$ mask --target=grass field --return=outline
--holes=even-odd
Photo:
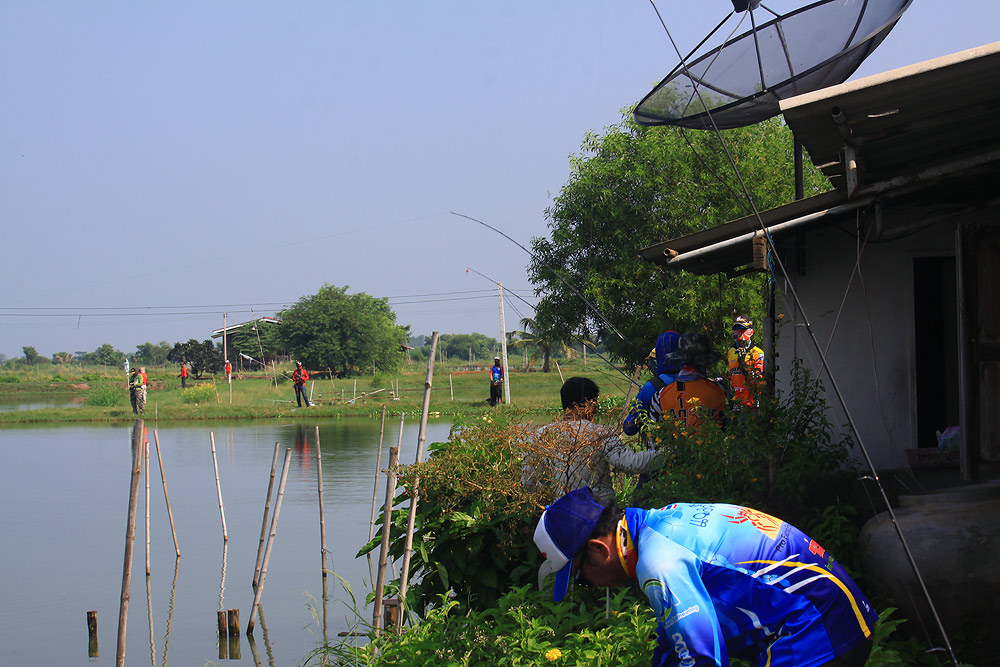
[[[390,414],[421,412],[427,368],[413,362],[396,374],[337,379],[323,378],[311,379],[307,385],[316,407],[308,409],[296,407],[291,380],[279,374],[277,384],[263,375],[235,375],[230,389],[223,376],[188,379],[186,394],[181,391],[177,367],[147,368],[149,384],[145,416],[168,420],[293,418],[298,417],[378,417],[384,404]],[[106,422],[134,420],[123,373],[114,374],[106,369],[53,367],[0,372],[0,401],[10,404],[82,399],[81,407],[49,408],[0,412],[0,424],[51,422]],[[509,370],[511,404],[500,408],[535,413],[556,413],[560,411],[559,389],[563,379],[577,375],[593,378],[602,389],[602,396],[625,396],[629,379],[601,359],[592,359],[586,364],[579,360],[553,365],[550,373],[514,368]],[[429,411],[442,417],[491,411],[486,401],[489,394],[487,370],[468,370],[468,365],[445,361],[435,365]]]

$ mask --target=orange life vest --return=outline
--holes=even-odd
[[[662,415],[668,415],[690,426],[697,426],[706,419],[721,420],[726,403],[725,391],[717,382],[702,378],[688,381],[676,381],[663,388],[659,394],[659,406]]]

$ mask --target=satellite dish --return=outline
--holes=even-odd
[[[732,0],[735,9],[720,23],[639,103],[634,112],[635,121],[644,125],[677,125],[694,129],[733,128],[753,124],[779,114],[779,100],[844,82],[882,41],[913,0],[822,0],[803,6],[801,1],[789,3],[798,7],[783,14],[771,9],[779,0],[766,4],[761,0]],[[716,45],[720,35],[727,35],[718,46],[707,46],[714,37]]]

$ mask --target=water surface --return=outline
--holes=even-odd
[[[353,557],[368,539],[379,437],[378,420],[340,420],[303,423],[200,423],[156,428],[181,556],[176,559],[156,456],[153,419],[145,422],[150,448],[150,577],[147,597],[145,529],[145,477],[140,482],[125,664],[196,665],[220,662],[216,610],[238,608],[245,631],[253,600],[252,582],[275,443],[281,442],[276,487],[286,446],[293,451],[275,540],[262,595],[263,624],[258,618],[255,647],[260,664],[295,665],[321,641],[323,631],[321,559],[315,428],[320,427],[328,569],[347,579],[362,606],[371,582],[367,559]],[[0,556],[0,585],[4,602],[0,611],[0,665],[115,664],[131,467],[131,425],[72,427],[11,427],[0,430],[0,496],[4,510],[0,517],[4,547]],[[357,621],[350,598],[332,575],[328,579],[327,627],[331,636],[348,629]],[[412,417],[403,429],[401,461],[413,462],[417,446],[418,416]],[[86,611],[98,610],[98,658],[89,658]],[[386,419],[381,467],[387,464],[389,447],[398,444],[399,417]],[[224,542],[210,438],[214,431],[228,540]],[[427,443],[445,440],[451,424],[432,421],[428,424]],[[245,637],[240,640],[240,662],[255,664],[254,654]],[[385,475],[379,477],[378,504],[385,498]]]

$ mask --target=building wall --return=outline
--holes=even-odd
[[[864,228],[860,241],[854,223],[826,227],[805,233],[804,275],[798,275],[793,265],[788,269],[803,310],[797,308],[784,280],[779,278],[777,292],[778,329],[777,356],[779,389],[786,385],[793,359],[799,358],[826,386],[830,423],[846,431],[848,419],[825,372],[816,345],[803,324],[808,320],[874,465],[879,469],[906,467],[906,449],[916,447],[916,384],[915,363],[936,363],[934,350],[915,350],[913,260],[917,256],[955,256],[956,221],[892,229],[897,238],[864,244]],[[854,447],[855,458],[863,462],[859,446]],[[941,371],[959,373],[957,368]]]

